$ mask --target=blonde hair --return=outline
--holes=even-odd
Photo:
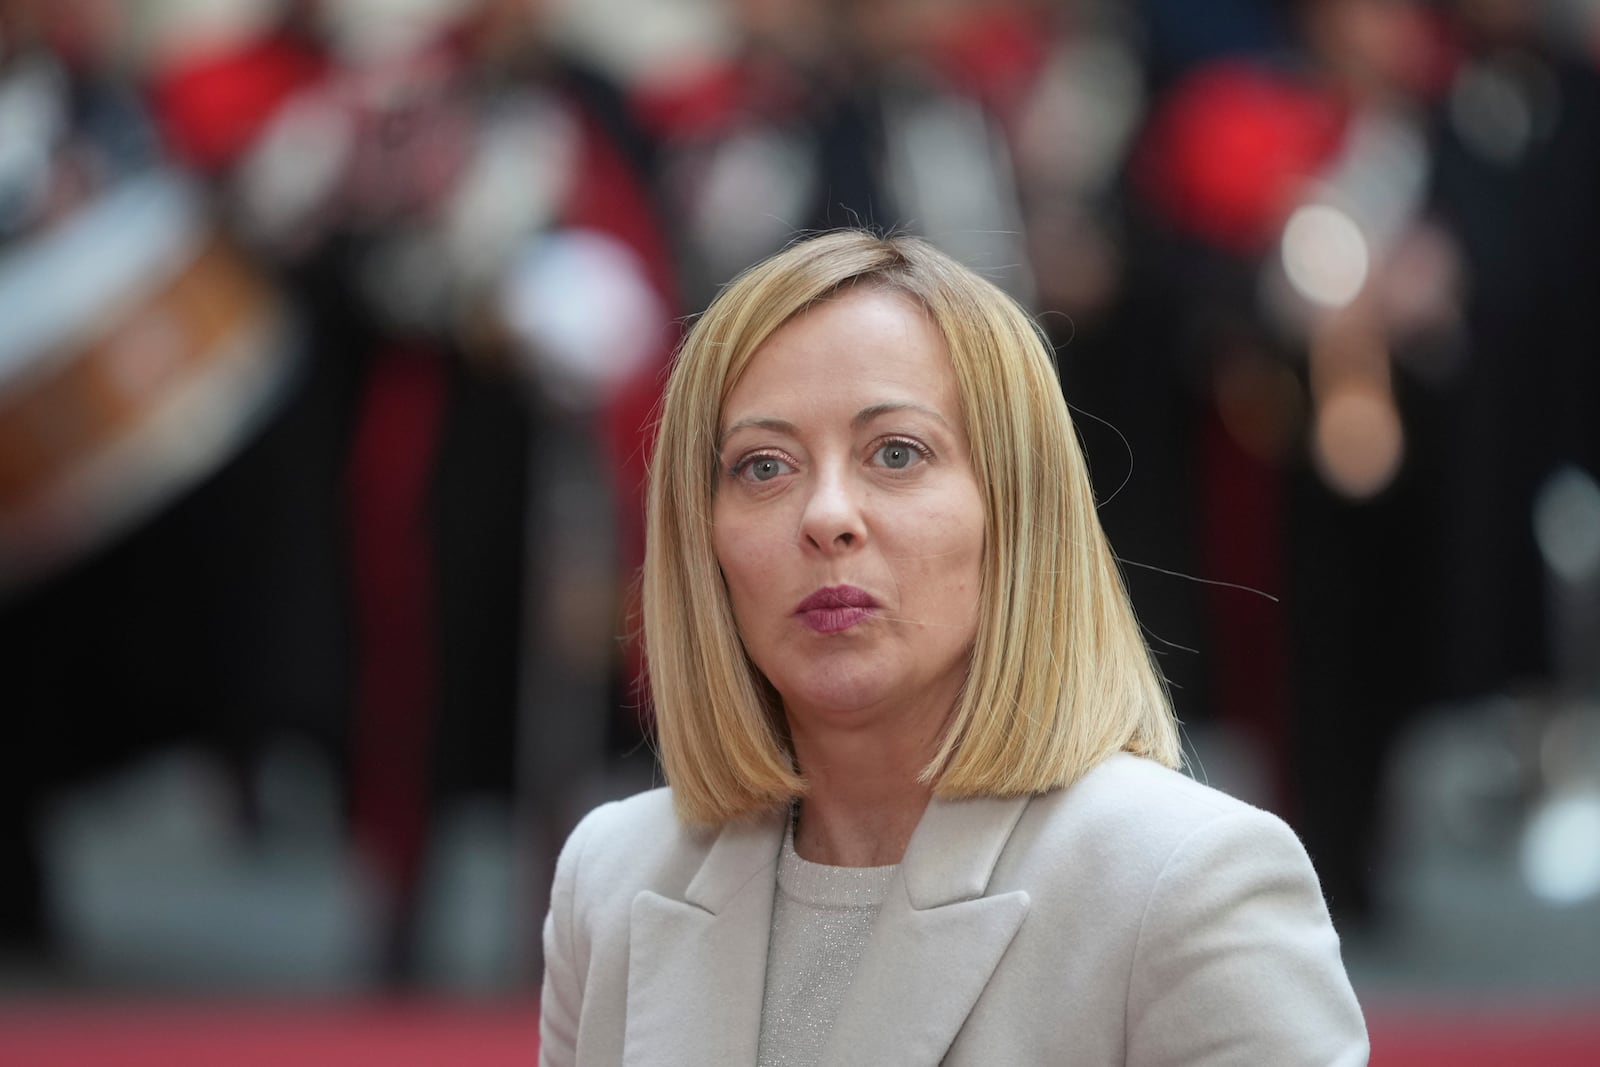
[[[868,285],[908,296],[923,307],[943,336],[955,373],[970,441],[972,466],[985,498],[986,527],[979,623],[966,684],[923,779],[944,797],[1022,795],[1067,786],[1108,754],[1127,750],[1175,767],[1181,758],[1176,721],[1123,587],[1121,574],[1098,520],[1088,473],[1049,352],[1030,316],[1003,292],[922,240],[846,230],[800,241],[737,277],[695,323],[680,348],[665,392],[650,476],[642,600],[645,649],[660,753],[680,817],[691,824],[717,824],[788,804],[807,789],[787,746],[780,699],[743,651],[712,544],[712,505],[721,407],[758,349],[784,323],[845,286]]]

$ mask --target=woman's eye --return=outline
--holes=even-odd
[[[788,463],[781,459],[771,456],[756,456],[745,461],[737,467],[735,473],[758,482],[766,482],[792,469]]]
[[[892,469],[905,469],[922,459],[921,451],[908,442],[902,441],[890,441],[884,443],[877,449],[875,458],[882,466]]]

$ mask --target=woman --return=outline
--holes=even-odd
[[[546,929],[541,1057],[545,1064],[1365,1064],[1368,1042],[1315,876],[1298,841],[1280,821],[1179,775],[1176,726],[1119,580],[1049,357],[1026,314],[998,290],[921,241],[840,231],[794,245],[735,280],[691,330],[667,387],[652,474],[643,590],[646,650],[668,787],[599,808],[577,828],[560,857]]]

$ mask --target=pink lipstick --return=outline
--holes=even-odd
[[[795,610],[800,621],[818,633],[827,634],[842,632],[867,619],[878,605],[874,598],[864,591],[852,586],[840,585],[820,589],[804,599]]]

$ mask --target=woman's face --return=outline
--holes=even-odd
[[[715,550],[746,651],[780,694],[796,737],[812,729],[865,728],[890,722],[932,743],[961,691],[975,638],[984,546],[984,501],[972,467],[956,381],[942,337],[917,304],[898,294],[867,288],[845,291],[792,319],[759,348],[722,409],[713,518]]]

